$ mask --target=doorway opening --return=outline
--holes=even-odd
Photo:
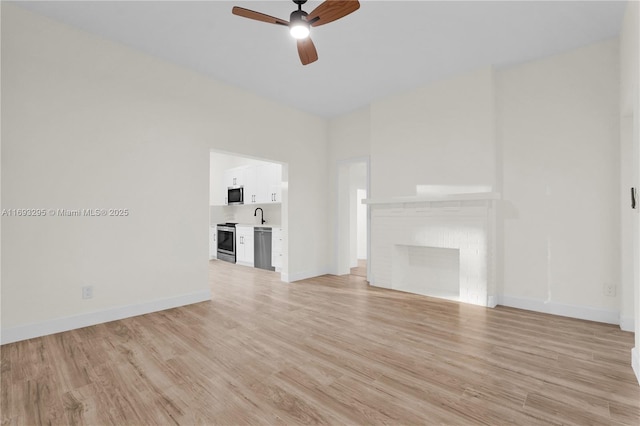
[[[288,247],[286,240],[288,225],[288,164],[238,154],[211,150],[210,154],[209,197],[209,261],[220,260],[243,266],[276,271],[281,276],[288,276]],[[226,240],[227,246],[221,247]]]
[[[369,196],[369,158],[357,158],[339,163],[338,168],[338,189],[336,239],[336,267],[338,276],[348,274],[364,277],[368,276],[368,267],[367,263],[369,248],[368,240],[369,230],[369,213],[366,205],[361,202]]]

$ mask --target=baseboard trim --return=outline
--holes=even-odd
[[[621,316],[619,320],[621,330],[625,331],[634,332],[635,332],[635,321],[633,317],[623,317]]]
[[[639,385],[640,385],[640,348],[636,346],[631,350],[632,354],[632,367]]]
[[[498,297],[496,296],[488,296],[487,305],[487,307],[491,308],[495,308],[498,304]]]
[[[323,268],[313,271],[306,271],[286,274],[282,274],[282,280],[286,282],[293,282],[311,278],[324,275],[329,274],[329,268]]]
[[[5,344],[62,332],[108,322],[140,315],[211,300],[211,291],[206,290],[169,298],[159,299],[143,303],[118,307],[109,309],[66,317],[44,322],[27,324],[15,327],[1,329],[0,344]]]
[[[503,295],[499,299],[498,304],[505,306],[545,313],[574,318],[612,324],[620,324],[619,311],[602,309],[583,306],[565,304],[554,302],[546,302],[541,300],[527,299]]]

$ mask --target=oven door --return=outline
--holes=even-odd
[[[236,258],[235,228],[236,227],[223,226],[219,225],[217,228],[217,240],[218,244],[217,247],[218,259],[235,262]]]

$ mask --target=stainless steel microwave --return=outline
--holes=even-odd
[[[228,188],[227,199],[227,205],[239,205],[244,204],[244,193],[243,186],[233,186]]]

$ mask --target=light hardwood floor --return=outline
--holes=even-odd
[[[355,275],[363,277],[366,277],[367,273],[366,274],[367,266],[367,261],[363,259],[358,259],[358,264],[357,266],[350,269],[350,273],[351,275]]]
[[[212,301],[1,346],[1,424],[116,424],[120,425],[165,424],[394,424],[492,424],[621,424],[638,425],[640,421],[640,389],[629,364],[633,335],[613,326],[500,307],[489,309],[368,287],[361,276],[323,277],[290,284],[280,283],[276,273],[214,261],[210,262]]]

